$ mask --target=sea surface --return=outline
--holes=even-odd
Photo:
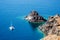
[[[24,19],[25,16],[29,14],[32,10],[36,10],[39,14],[40,15],[47,19],[48,19],[49,16],[52,16],[56,14],[60,14],[60,0],[0,0],[0,40],[38,40],[44,37],[44,35],[41,31],[40,33],[40,30],[36,29],[37,30],[33,30],[32,26],[25,20]],[[15,28],[15,30],[11,31],[10,32],[9,27],[11,26],[11,22],[12,24]]]

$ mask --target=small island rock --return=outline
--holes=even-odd
[[[30,22],[43,22],[47,20],[45,19],[41,16],[40,17],[37,11],[32,11],[29,15],[24,18]]]

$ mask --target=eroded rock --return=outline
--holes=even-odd
[[[41,40],[60,40],[60,16],[58,15],[56,15],[54,16],[49,17],[49,18],[45,24],[41,26],[39,26],[39,29],[46,34],[46,37]]]
[[[47,20],[43,18],[43,17],[39,15],[37,11],[32,11],[29,15],[24,18],[30,22],[43,22]]]

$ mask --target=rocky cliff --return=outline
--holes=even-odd
[[[60,15],[58,13],[57,15],[49,17],[49,18],[45,24],[41,26],[39,26],[39,29],[46,34],[46,37],[41,40],[60,40]]]
[[[24,18],[30,22],[42,22],[47,20],[45,19],[41,16],[39,15],[37,11],[32,11],[29,15]]]

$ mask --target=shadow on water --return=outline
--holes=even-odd
[[[37,22],[32,23],[34,22],[29,22],[29,23],[33,30],[35,30],[40,26],[41,26],[46,22],[41,22],[37,23]]]
[[[39,26],[41,26],[46,22],[30,22],[24,19],[25,16],[19,16],[15,18],[25,21],[23,20],[27,21],[32,29],[32,30],[36,30]]]

